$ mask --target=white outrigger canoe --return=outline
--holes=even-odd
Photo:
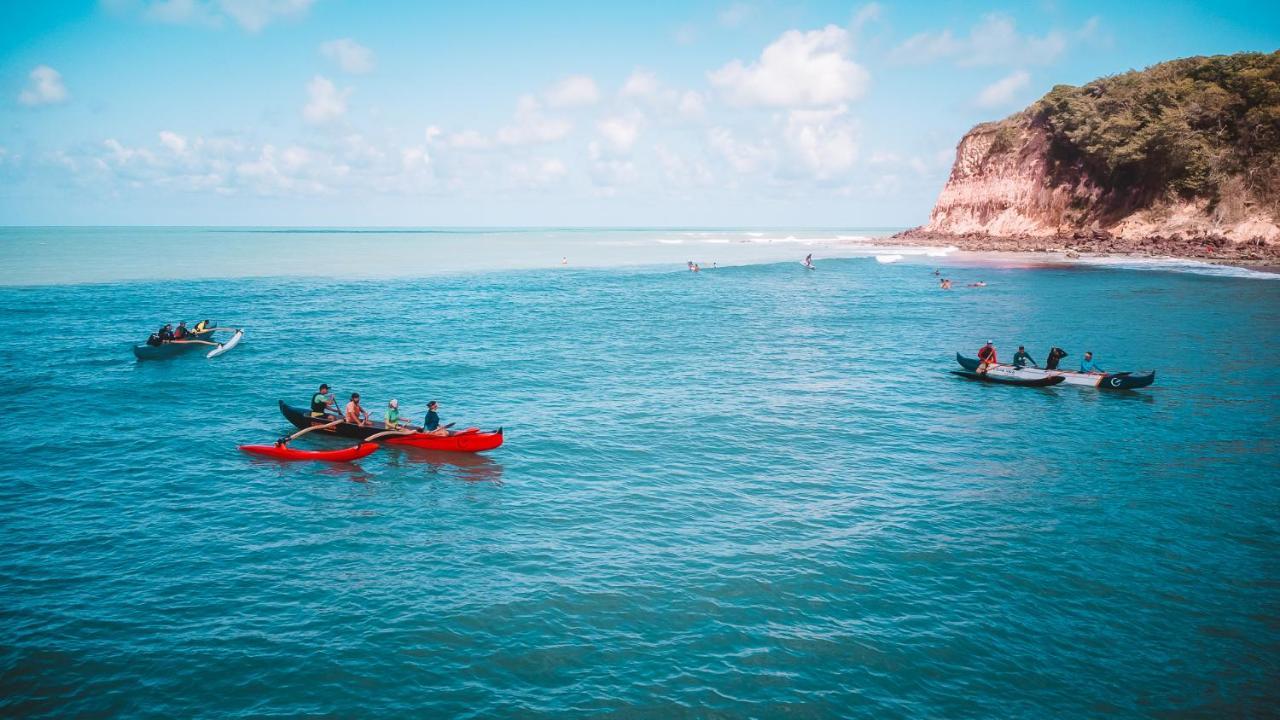
[[[997,364],[989,367],[985,372],[994,376],[1013,379],[1033,380],[1054,377],[1063,377],[1062,384],[1092,387],[1100,389],[1135,389],[1150,386],[1154,381],[1156,372],[1136,373],[1131,372],[1103,373],[1087,373],[1058,369],[1053,370],[1031,367],[1017,367],[1006,364]],[[956,353],[956,361],[967,370],[976,372],[981,361]]]

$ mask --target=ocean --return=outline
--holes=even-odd
[[[1280,283],[1261,273],[1181,263],[1073,263],[877,245],[889,231],[873,229],[392,229],[46,228],[0,230],[0,369],[10,426],[0,500],[0,711],[18,717],[895,717],[1266,716],[1280,706],[1280,423]],[[444,422],[505,430],[506,444],[483,456],[385,448],[355,464],[275,463],[240,454],[237,444],[268,442],[290,431],[276,401],[304,405],[321,381],[380,415],[391,397],[415,420],[435,398]],[[1021,343],[1040,361],[1051,344],[1115,370],[1157,370],[1156,385],[1143,390],[1031,389],[974,384],[948,372],[990,338],[1006,358]],[[244,342],[226,355],[137,362],[129,349],[163,323],[206,318],[245,330]],[[352,444],[311,434],[294,444],[316,450]],[[797,264],[812,251],[817,270]]]

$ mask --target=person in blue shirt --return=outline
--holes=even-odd
[[[1080,373],[1101,374],[1106,372],[1096,364],[1090,351],[1086,351],[1080,365]]]
[[[438,406],[437,401],[433,400],[428,403],[428,410],[425,417],[423,429],[427,434],[438,435],[447,435],[448,431],[446,427],[441,427],[439,417],[437,412]]]

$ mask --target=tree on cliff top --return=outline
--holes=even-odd
[[[1057,170],[1065,175],[1082,168],[1096,185],[1107,190],[1114,202],[1134,209],[1164,199],[1207,199],[1214,207],[1230,193],[1243,190],[1274,213],[1280,210],[1280,52],[1179,59],[1146,69],[1103,78],[1081,87],[1058,85],[1021,116],[1049,132],[1051,157]]]

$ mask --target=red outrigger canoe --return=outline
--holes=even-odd
[[[445,435],[435,435],[423,433],[378,437],[375,442],[389,445],[413,447],[426,450],[473,453],[495,449],[503,444],[504,437],[502,428],[489,432],[470,428]],[[315,432],[362,440],[375,434],[385,432],[386,428],[382,423],[372,423],[363,426],[351,423],[342,422],[333,427],[319,430]],[[279,408],[287,420],[300,429],[331,423],[337,418],[331,417],[322,418],[312,417],[308,412],[279,401]]]
[[[242,445],[238,448],[244,452],[282,460],[310,460],[330,462],[350,462],[368,456],[377,450],[379,446],[375,443],[361,443],[355,446],[335,450],[319,451],[294,449],[281,444],[267,445]]]

